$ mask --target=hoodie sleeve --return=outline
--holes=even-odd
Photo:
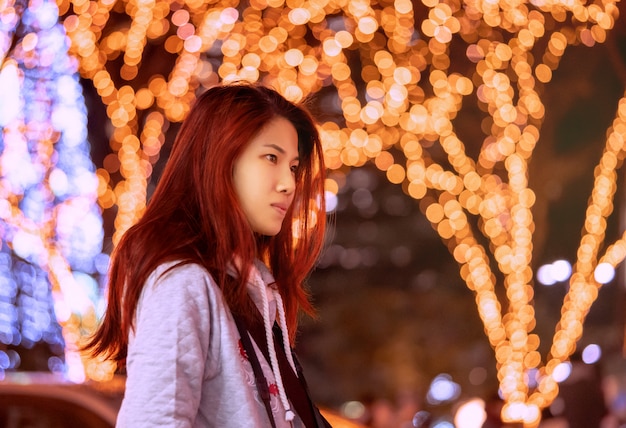
[[[152,427],[192,427],[198,411],[203,380],[215,375],[218,369],[217,351],[212,349],[211,338],[220,337],[219,332],[211,331],[220,326],[211,322],[209,288],[215,286],[209,274],[198,265],[188,264],[175,268],[162,275],[168,266],[161,267],[151,275],[145,286],[138,303],[135,328],[130,334],[127,361],[127,379],[125,395],[118,418],[117,427],[147,428]]]

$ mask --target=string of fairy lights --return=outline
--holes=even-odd
[[[420,4],[407,0],[251,0],[243,4],[235,0],[58,0],[56,6],[81,76],[91,80],[105,107],[112,128],[108,134],[111,153],[96,172],[98,203],[102,209],[116,208],[114,244],[145,210],[147,186],[170,124],[182,121],[198,91],[221,82],[241,80],[265,82],[296,102],[332,87],[329,107],[340,118],[320,123],[327,166],[335,172],[373,162],[391,182],[400,185],[409,196],[420,201],[420,207],[459,264],[462,277],[475,294],[477,308],[497,360],[498,377],[505,402],[503,418],[532,426],[559,392],[553,370],[569,358],[582,334],[583,321],[601,286],[593,277],[598,264],[618,265],[626,256],[626,235],[601,253],[607,216],[612,212],[617,170],[623,160],[626,140],[626,95],[622,98],[596,173],[575,268],[550,351],[543,365],[536,333],[531,269],[534,192],[528,187],[528,163],[540,137],[545,111],[539,88],[549,82],[568,46],[582,44],[591,47],[604,42],[618,15],[615,1],[493,1],[423,0]],[[478,159],[470,158],[452,123],[467,102],[474,100],[485,116],[479,125],[485,136]],[[155,51],[172,58],[173,67],[165,73],[146,74]],[[94,327],[95,318],[86,316],[78,323],[64,323],[65,337],[76,337]],[[95,361],[83,361],[88,378],[103,378],[113,369]],[[506,289],[506,309],[496,296],[496,279],[489,258],[494,257]],[[0,17],[4,21],[26,8],[19,0],[9,0]],[[526,374],[538,368],[538,387],[531,389]],[[331,175],[325,188],[336,194],[340,185]],[[451,48],[462,45],[465,58],[451,58]],[[489,240],[489,248],[479,243],[478,233]],[[458,73],[460,60],[471,72]],[[475,230],[469,218],[477,218],[480,230]],[[436,158],[441,150],[446,159]]]

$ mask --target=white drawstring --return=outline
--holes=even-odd
[[[277,386],[280,400],[285,410],[285,421],[291,421],[294,419],[295,415],[290,406],[282,380],[275,349],[269,312],[269,304],[267,294],[267,287],[256,271],[254,274],[254,282],[261,294],[263,318],[268,349],[270,358],[270,362]],[[282,299],[277,291],[270,288],[276,300],[279,317],[279,325],[282,331],[283,343],[288,360],[295,372],[295,367],[288,342],[289,338],[286,324],[283,304]]]
[[[282,298],[279,292],[275,288],[270,288],[272,292],[277,303],[279,325],[282,332],[283,346],[286,355],[289,363],[295,374],[297,375],[297,372],[290,345],[288,331]]]

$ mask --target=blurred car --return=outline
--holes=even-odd
[[[96,382],[74,383],[57,374],[49,373],[27,372],[14,373],[8,372],[0,383],[0,427],[15,428],[114,428],[117,413],[123,396],[124,380],[121,376],[106,382]]]
[[[112,380],[105,382],[90,381],[83,383],[74,383],[57,374],[28,372],[15,373],[7,372],[4,379],[0,382],[0,427],[5,428],[111,428],[115,426],[116,418],[123,396],[125,377],[116,375]],[[334,428],[362,428],[362,426],[346,419],[332,411],[322,408],[322,413]]]

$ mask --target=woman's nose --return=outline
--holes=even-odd
[[[293,172],[289,166],[281,172],[280,178],[278,183],[277,188],[279,192],[284,193],[290,194],[294,192],[296,186],[295,177]]]

